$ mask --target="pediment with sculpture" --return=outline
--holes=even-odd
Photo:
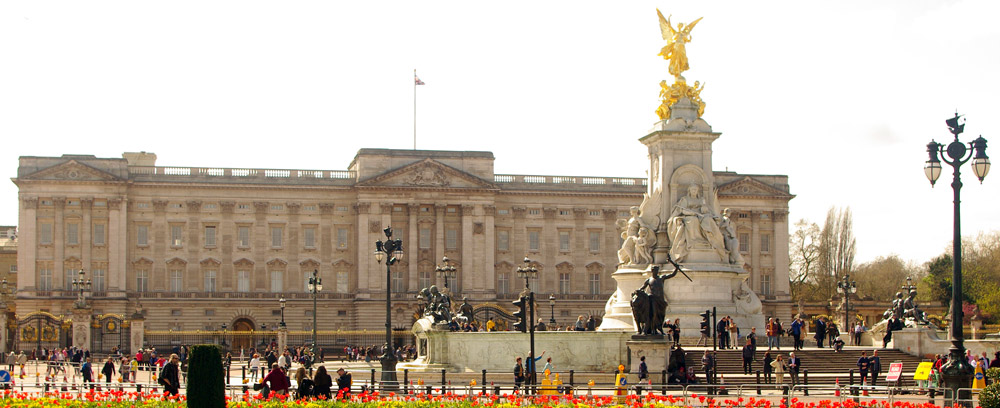
[[[18,178],[24,180],[69,181],[123,181],[122,179],[112,174],[90,166],[75,160],[70,160]]]
[[[498,189],[496,185],[466,172],[459,170],[428,158],[359,182],[357,187],[402,187],[421,188],[419,187],[470,189],[488,189],[493,190]]]

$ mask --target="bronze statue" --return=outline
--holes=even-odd
[[[659,275],[660,265],[652,265],[651,270],[651,275],[633,295],[632,307],[633,311],[633,316],[636,320],[639,334],[648,335],[664,335],[662,327],[664,322],[667,304],[664,288],[664,281],[677,275],[680,270],[679,265],[675,264],[674,272],[664,275]]]
[[[423,310],[423,315],[432,319],[436,323],[448,323],[451,319],[451,303],[448,295],[440,292],[434,284],[428,288],[424,288],[418,293],[417,298],[427,303]]]
[[[463,296],[462,303],[459,307],[458,312],[456,316],[461,323],[472,322],[473,318],[474,311],[472,306],[468,302],[468,298]]]

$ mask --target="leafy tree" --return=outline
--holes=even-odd
[[[808,281],[814,277],[816,271],[819,254],[820,229],[815,223],[809,223],[805,219],[801,219],[795,223],[795,232],[791,235],[789,244],[790,252],[790,286],[793,299],[798,299],[801,292],[810,290]]]
[[[891,301],[907,277],[917,277],[923,273],[917,266],[906,264],[898,255],[879,257],[872,261],[859,265],[851,276],[857,283],[859,296],[870,296],[876,300],[886,302]]]
[[[187,400],[189,408],[201,407],[222,408],[226,407],[225,395],[224,368],[223,370],[221,350],[219,346],[208,344],[192,345],[189,359]]]

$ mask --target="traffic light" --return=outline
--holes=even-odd
[[[514,315],[518,320],[514,325],[515,330],[521,331],[522,333],[527,332],[527,298],[523,296],[511,303],[518,307],[518,311],[515,312]]]
[[[706,310],[705,312],[699,315],[703,318],[700,324],[700,328],[701,334],[707,337],[711,337],[711,326],[709,321],[711,315],[710,311]]]

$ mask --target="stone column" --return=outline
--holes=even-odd
[[[555,225],[555,218],[557,213],[557,209],[553,207],[546,207],[542,209],[543,215],[543,227],[540,237],[539,248],[540,252],[537,261],[545,265],[545,269],[540,271],[537,279],[536,300],[538,299],[538,293],[554,293],[558,292],[558,273],[555,268],[557,261],[557,254],[559,254],[559,241],[558,230]]]
[[[36,269],[37,249],[38,242],[37,231],[37,209],[38,199],[34,197],[21,197],[21,210],[19,216],[19,224],[18,231],[20,244],[17,253],[18,274],[17,287],[19,291],[27,289],[34,290],[36,286],[37,273]]]
[[[168,251],[175,252],[175,247],[172,241],[171,228],[166,218],[166,211],[169,201],[162,199],[152,199],[153,213],[153,219],[149,234],[149,238],[155,243],[151,247],[153,259],[166,261],[173,258],[173,256],[168,256]],[[150,270],[150,274],[148,286],[151,291],[164,290],[169,290],[168,278],[167,273],[155,273]],[[155,231],[163,231],[164,237],[162,242],[156,241],[156,235]],[[190,240],[181,243],[184,245],[191,245]],[[176,254],[183,257],[181,253]],[[182,233],[182,240],[183,242],[183,231]]]
[[[587,275],[586,263],[587,257],[591,256],[589,245],[589,232],[585,220],[588,210],[582,207],[573,207],[574,221],[574,228],[571,238],[571,261],[574,266],[573,274],[571,280],[571,293],[577,293],[584,294],[589,293],[587,285],[589,279]]]
[[[772,284],[774,288],[774,293],[778,299],[790,299],[790,294],[789,271],[790,263],[788,247],[789,243],[788,223],[787,218],[788,210],[776,210],[773,217],[774,233],[774,246],[772,250],[774,258],[775,271],[772,277]]]
[[[462,294],[470,290],[481,291],[483,287],[482,282],[483,278],[481,268],[475,261],[473,254],[483,252],[476,249],[475,238],[473,230],[474,205],[463,204],[460,209],[461,213],[461,229],[460,240],[461,262],[464,270],[459,270],[456,276],[455,284]]]
[[[119,197],[113,197],[106,200],[109,212],[108,237],[108,253],[109,265],[107,272],[108,276],[109,296],[124,296],[127,287],[126,256],[128,244],[127,223],[127,212],[125,200]]]
[[[79,230],[79,242],[81,250],[81,255],[82,267],[86,270],[92,272],[93,268],[92,259],[92,210],[93,198],[86,197],[80,200],[82,215],[82,221]],[[107,271],[105,271],[105,285],[107,285]]]
[[[144,344],[144,330],[145,316],[138,310],[131,316],[130,327],[130,349],[129,351],[132,355],[142,349]]]
[[[0,308],[0,353],[6,353],[10,350],[7,349],[7,329],[8,315],[8,309],[7,305],[3,305],[6,307]]]
[[[277,331],[277,339],[279,354],[283,352],[287,346],[288,332],[287,327],[280,327]]]
[[[53,200],[54,210],[53,233],[54,258],[53,273],[53,282],[52,289],[62,288],[67,291],[71,291],[72,287],[65,287],[66,280],[65,275],[68,271],[65,271],[65,250],[64,213],[66,201],[66,197],[55,197]]]
[[[761,245],[760,226],[761,211],[753,210],[751,213],[751,221],[750,254],[751,276],[748,285],[757,292],[760,288],[758,283],[761,275],[760,254]]]
[[[91,331],[92,309],[88,306],[86,307],[74,307],[72,314],[73,318],[72,325],[72,345],[78,348],[82,348],[89,349],[91,345]]]
[[[405,251],[407,259],[407,277],[406,281],[409,292],[414,292],[420,290],[418,278],[419,250],[419,229],[418,222],[420,208],[420,204],[411,203],[407,205],[408,213],[408,236],[404,244],[404,248],[409,248]]]
[[[270,233],[266,215],[269,206],[269,202],[253,201],[254,211],[254,220],[253,233],[251,239],[251,259],[255,260],[254,269],[251,280],[254,286],[254,290],[266,292],[270,292],[270,277],[268,274],[266,262],[269,258],[266,253],[270,247]]]
[[[222,290],[236,291],[237,287],[234,265],[234,249],[238,236],[238,229],[233,218],[234,201],[221,201],[219,204],[221,215],[221,219],[217,239],[220,239],[221,255],[221,264],[218,278],[220,283],[219,286]]]
[[[485,296],[495,296],[496,292],[496,283],[497,279],[496,274],[496,244],[495,219],[496,207],[492,204],[484,205],[484,242],[483,259],[481,263],[483,269]],[[510,245],[511,238],[508,234],[508,245]]]
[[[371,203],[365,202],[360,202],[355,205],[357,216],[357,230],[358,236],[356,248],[357,253],[356,286],[354,291],[364,297],[369,297],[371,292],[369,288],[369,280],[373,261],[372,250],[375,250],[371,246],[374,241],[373,236],[371,231],[379,232],[381,229],[381,224],[372,219],[370,214],[371,208]],[[349,290],[353,289],[349,283]]]

